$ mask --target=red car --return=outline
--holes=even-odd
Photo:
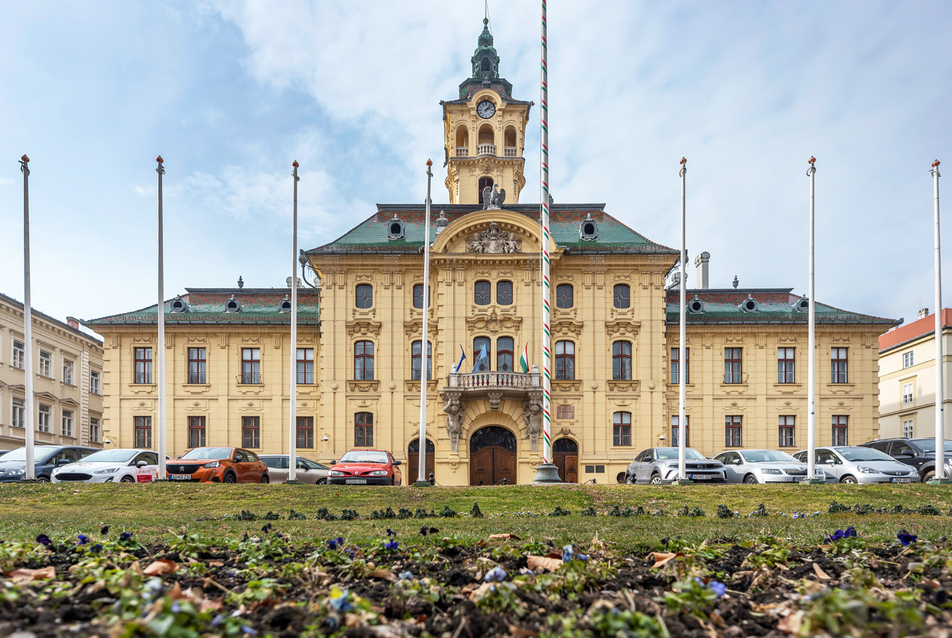
[[[389,452],[381,450],[362,450],[352,450],[344,454],[330,470],[328,480],[330,484],[342,485],[346,484],[373,485],[400,485],[402,480],[399,466],[401,462],[394,459]]]
[[[167,462],[167,470],[168,480],[175,481],[228,483],[242,483],[246,482],[263,483],[270,483],[267,467],[254,452],[245,449],[228,447],[199,447],[191,450],[174,461]]]

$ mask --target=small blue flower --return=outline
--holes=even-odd
[[[398,549],[398,542],[394,540],[391,540],[384,544],[384,548],[391,551],[394,551]]]
[[[90,551],[94,553],[99,553],[102,549],[102,545],[101,543],[97,543],[90,548]]]
[[[346,612],[352,610],[353,607],[348,600],[350,594],[345,590],[341,590],[339,596],[331,596],[328,601],[332,609],[339,612]]]
[[[508,575],[506,571],[502,567],[498,565],[494,567],[484,575],[484,582],[501,582],[506,579]]]
[[[345,548],[344,551],[350,559],[354,558],[355,553],[353,550],[349,548]]]
[[[713,590],[715,594],[719,597],[723,596],[726,591],[726,585],[717,581],[713,580],[709,582],[708,587]]]
[[[119,536],[119,540],[122,542],[131,540],[133,533],[131,532],[122,532]]]
[[[335,550],[341,548],[343,544],[343,537],[336,537],[338,538],[331,539],[327,541],[327,545],[330,550]]]
[[[107,535],[109,531],[109,526],[107,525],[105,526],[103,526],[100,531],[102,535]]]
[[[588,560],[589,556],[575,551],[574,545],[570,544],[563,547],[563,554],[562,558],[563,562],[568,562],[572,560],[579,560],[584,561]]]
[[[401,580],[412,580],[413,578],[413,573],[409,571],[405,571],[398,574],[398,579]]]
[[[901,530],[897,535],[899,542],[904,546],[908,546],[912,543],[917,543],[917,536],[909,533],[905,530]]]
[[[179,602],[177,601],[173,601],[170,608],[173,613],[179,613],[181,610],[181,606]]]
[[[214,627],[220,626],[227,618],[224,614],[219,614],[212,620],[211,625]]]
[[[82,534],[78,535],[78,544],[80,545],[84,545],[88,544],[89,540],[90,539],[86,536]]]
[[[52,542],[49,537],[45,534],[39,534],[36,538],[37,542],[47,547],[51,546]]]
[[[269,533],[272,527],[272,523],[267,523],[266,525],[261,528],[261,531],[265,533]]]
[[[242,625],[241,629],[245,634],[250,636],[254,636],[257,634],[256,630],[247,625]]]
[[[857,537],[857,533],[855,527],[851,526],[845,530],[844,534],[846,538],[853,538]]]
[[[392,530],[393,529],[387,528],[386,533],[388,537],[393,536],[391,537],[396,537],[397,533]]]

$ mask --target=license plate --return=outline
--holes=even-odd
[[[890,482],[897,483],[909,483],[913,482],[913,478],[893,478]]]
[[[169,480],[186,481],[190,481],[192,477],[188,474],[169,474]]]
[[[351,479],[347,479],[345,480],[345,484],[367,484],[367,479],[359,478],[353,478]]]
[[[693,474],[688,477],[692,480],[711,480],[713,476],[709,475],[697,474]]]

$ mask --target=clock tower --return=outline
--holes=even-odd
[[[487,186],[495,186],[506,192],[506,204],[516,204],[525,182],[524,165],[525,130],[532,102],[513,100],[511,83],[499,76],[499,57],[493,45],[493,38],[488,28],[488,19],[484,19],[484,28],[478,39],[478,45],[472,58],[472,76],[460,84],[458,100],[442,101],[447,173],[446,184],[451,204],[481,205],[483,189]]]

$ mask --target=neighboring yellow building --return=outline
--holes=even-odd
[[[98,447],[102,444],[103,399],[102,395],[103,345],[98,339],[81,331],[77,320],[70,318],[64,323],[34,309],[32,313],[34,418],[34,440],[36,445],[80,445]],[[25,444],[25,371],[24,304],[0,293],[0,450],[15,449]]]

